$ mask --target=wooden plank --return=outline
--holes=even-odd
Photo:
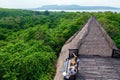
[[[97,80],[110,80],[108,79],[113,80],[119,80],[120,78],[120,59],[109,58],[105,57],[107,58],[101,57],[96,57],[98,58],[94,57],[90,57],[92,58],[86,57],[87,58],[83,57],[83,59],[81,56],[79,66],[78,70],[79,70],[77,79],[75,80],[89,80],[89,79],[93,80],[91,79],[95,80],[99,79]],[[95,64],[97,65],[88,65],[90,64]],[[99,64],[100,62],[100,65],[97,64]]]

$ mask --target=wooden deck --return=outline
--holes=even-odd
[[[80,58],[79,69],[78,69],[79,71],[77,77],[77,79],[75,80],[120,80],[120,59],[116,59],[107,57],[91,56],[81,56]]]

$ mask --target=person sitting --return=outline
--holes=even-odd
[[[75,64],[77,61],[77,57],[75,57],[71,59],[71,63]]]
[[[72,63],[77,63],[81,60],[74,54],[76,53],[72,53],[74,56],[71,60]]]

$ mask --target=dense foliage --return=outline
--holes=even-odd
[[[118,13],[107,12],[103,13],[101,12],[97,13],[93,13],[83,12],[82,13],[78,12],[74,13],[74,12],[47,12],[49,11],[41,12],[25,10],[16,10],[4,9],[0,9],[0,80],[53,80],[53,79],[55,72],[55,65],[57,57],[58,56],[62,46],[63,46],[66,40],[82,27],[89,18],[90,18],[91,14],[95,15],[98,20],[99,20],[106,30],[116,43],[119,48],[120,46],[120,14]]]

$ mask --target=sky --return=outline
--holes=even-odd
[[[22,9],[27,8],[35,8],[40,7],[44,5],[73,5],[77,4],[75,5],[86,6],[105,6],[116,7],[120,8],[120,0],[0,0],[0,7],[3,8],[24,8]]]

